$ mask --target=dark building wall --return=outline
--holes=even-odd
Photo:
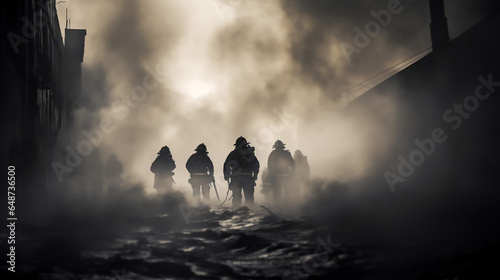
[[[75,99],[80,95],[82,86],[81,83],[81,64],[83,61],[86,30],[76,29],[65,29],[65,55],[66,59],[65,64],[67,100],[66,109],[66,115],[70,118],[73,107],[71,101]],[[71,119],[67,119],[66,124],[67,125],[71,124]]]
[[[69,87],[73,89],[73,98],[78,93],[81,82],[80,72],[71,75],[71,81],[67,80],[66,61],[74,61],[74,58],[67,58],[56,10],[56,2],[52,0],[34,0],[26,1],[9,0],[1,2],[0,20],[1,40],[0,53],[1,69],[2,73],[0,86],[2,102],[2,168],[12,165],[26,178],[25,189],[45,191],[51,170],[50,165],[52,150],[59,137],[69,125],[70,105]],[[79,65],[82,61],[82,55],[78,60]]]
[[[375,87],[352,102],[345,110],[346,116],[364,128],[356,132],[369,141],[367,147],[383,147],[375,150],[370,173],[358,182],[371,194],[371,201],[364,206],[372,216],[388,218],[388,224],[402,226],[407,229],[405,237],[411,236],[412,242],[427,235],[431,239],[438,231],[443,241],[472,247],[498,243],[500,234],[499,217],[498,159],[500,155],[498,144],[500,140],[499,108],[500,104],[498,81],[500,81],[500,10],[444,46],[439,52],[434,52]],[[392,180],[389,174],[400,176],[401,180]],[[380,133],[389,137],[378,137]]]

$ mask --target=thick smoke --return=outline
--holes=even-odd
[[[73,28],[88,28],[84,67],[84,83],[76,118],[75,141],[82,138],[80,123],[92,127],[98,127],[100,120],[107,117],[113,119],[114,132],[105,135],[100,148],[105,156],[114,152],[126,164],[125,173],[132,180],[143,182],[151,193],[152,175],[147,169],[162,145],[169,145],[178,164],[176,180],[183,187],[188,177],[182,165],[196,145],[206,142],[216,167],[220,167],[236,136],[245,135],[257,148],[257,155],[264,167],[274,139],[282,138],[291,150],[302,149],[312,161],[313,173],[326,177],[347,179],[359,176],[367,163],[362,161],[367,153],[362,139],[352,141],[356,131],[363,131],[365,127],[340,120],[336,103],[344,98],[345,90],[376,73],[429,46],[427,2],[401,2],[401,14],[393,15],[391,20],[359,55],[353,53],[350,64],[340,50],[339,44],[343,42],[353,45],[354,27],[364,28],[373,18],[371,11],[387,10],[388,1],[364,1],[355,5],[328,1],[288,1],[274,2],[236,1],[229,6],[225,2],[205,1],[123,1],[103,3],[97,1],[75,2],[68,4]],[[161,82],[140,101],[135,101],[129,96],[153,72]],[[328,169],[342,158],[357,161],[338,173]],[[284,129],[274,129],[273,120],[288,111],[290,118],[284,121]],[[225,4],[228,10],[221,14],[213,3]],[[332,139],[329,144],[322,144],[324,139]],[[328,160],[325,155],[340,155]],[[455,11],[450,11],[449,17],[453,20]],[[484,6],[477,4],[478,10]],[[378,146],[370,150],[382,149]]]
[[[354,194],[362,196],[370,193],[369,178],[380,175],[377,163],[399,142],[391,128],[396,119],[406,119],[405,108],[389,97],[375,98],[366,111],[343,112],[340,105],[350,97],[345,93],[351,87],[430,46],[428,1],[400,1],[402,9],[358,54],[352,54],[349,61],[340,48],[341,42],[354,45],[355,27],[362,29],[374,19],[371,11],[387,10],[388,1],[359,1],[355,4],[336,1],[236,1],[229,6],[225,1],[226,9],[222,13],[212,1],[140,1],[124,0],[120,1],[73,1],[68,3],[73,28],[87,28],[82,95],[76,102],[78,107],[74,114],[75,123],[70,135],[59,142],[63,161],[65,145],[75,148],[85,136],[82,131],[95,131],[104,119],[111,120],[113,130],[103,133],[102,141],[93,147],[100,150],[100,160],[104,161],[114,153],[124,165],[123,188],[129,194],[125,200],[135,206],[128,209],[141,213],[149,202],[154,204],[153,175],[148,169],[160,148],[168,144],[177,163],[175,189],[189,196],[188,175],[184,163],[199,143],[205,143],[216,168],[219,192],[223,193],[225,188],[220,169],[236,138],[243,134],[255,147],[262,169],[267,165],[267,157],[275,140],[282,139],[291,151],[299,149],[307,155],[315,178],[321,178],[314,189],[323,198],[335,197],[338,205],[358,200],[349,200]],[[456,33],[484,16],[491,7],[488,1],[464,4],[468,1],[446,2],[451,35]],[[78,181],[76,173],[64,174],[64,183]],[[88,166],[93,156],[87,156],[81,166]],[[173,200],[180,202],[184,199],[177,193]],[[313,192],[307,200],[318,201]],[[325,209],[308,209],[315,214]],[[392,89],[399,92],[405,88]]]

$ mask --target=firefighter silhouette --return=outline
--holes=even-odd
[[[281,140],[277,140],[273,146],[274,150],[270,154],[268,158],[268,167],[269,171],[270,181],[272,188],[274,204],[276,205],[280,205],[282,201],[282,195],[283,191],[290,192],[292,191],[290,186],[292,177],[294,173],[295,163],[289,151],[285,149],[285,144]]]
[[[197,203],[201,203],[200,188],[202,193],[204,202],[209,205],[210,199],[210,183],[213,178],[214,167],[212,162],[208,155],[207,147],[203,142],[194,150],[197,152],[191,155],[186,163],[186,167],[191,176],[188,182],[191,184],[193,191],[193,197]]]
[[[162,195],[172,191],[172,187],[174,182],[173,177],[174,174],[173,171],[176,167],[175,163],[172,157],[170,150],[168,146],[164,146],[158,153],[158,156],[152,164],[150,169],[155,175],[154,183],[154,187],[157,191],[158,194]]]
[[[229,182],[229,187],[233,194],[233,208],[237,208],[241,206],[242,196],[242,190],[245,197],[245,206],[253,206],[254,200],[254,192],[255,182],[258,176],[260,165],[258,160],[255,155],[255,148],[250,146],[246,139],[244,137],[240,136],[236,141],[234,150],[230,152],[225,161],[223,167],[224,179]]]
[[[309,182],[310,176],[310,167],[307,158],[300,150],[295,150],[293,158],[295,162],[295,170],[293,178],[293,185],[294,189],[293,191],[297,196],[297,198],[304,196]]]

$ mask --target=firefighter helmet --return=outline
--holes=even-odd
[[[207,148],[205,144],[204,143],[200,143],[202,144],[199,144],[195,150],[195,151],[199,152],[208,153],[207,150]]]
[[[248,146],[246,145],[250,144],[243,136],[239,136],[241,137],[238,137],[234,145],[235,146],[238,148],[242,148]]]
[[[285,144],[280,140],[279,139],[274,143],[273,148],[278,149],[283,149],[285,148]]]
[[[165,147],[162,147],[160,151],[157,153],[160,155],[168,155],[172,154],[170,152],[170,150],[168,146],[163,146]]]

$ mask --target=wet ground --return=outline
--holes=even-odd
[[[48,229],[30,233],[30,237],[19,241],[30,244],[22,254],[28,255],[19,257],[17,277],[34,279],[265,279],[455,279],[456,275],[474,263],[475,256],[456,256],[438,261],[424,256],[430,251],[415,247],[409,248],[372,244],[353,234],[360,231],[347,227],[336,229],[319,224],[306,217],[291,217],[261,208],[232,210],[226,207],[212,208],[197,208],[181,205],[178,213],[125,218],[120,223],[128,226],[106,231],[107,223],[93,223],[89,221],[88,226],[100,228],[54,233]],[[78,228],[65,219],[66,228]],[[95,235],[90,232],[102,232]],[[474,279],[463,277],[457,279]]]

